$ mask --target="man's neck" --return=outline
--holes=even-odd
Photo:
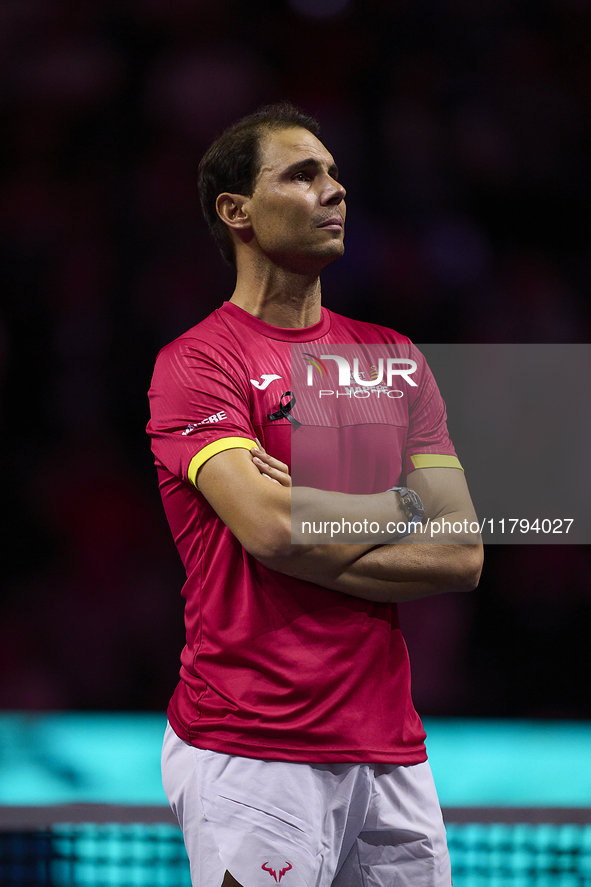
[[[267,268],[265,274],[249,275],[238,274],[236,287],[230,301],[270,325],[287,328],[302,328],[314,325],[321,320],[321,293],[320,280],[318,276],[311,278],[276,268],[272,272]]]

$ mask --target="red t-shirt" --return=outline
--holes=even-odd
[[[169,721],[181,739],[198,747],[243,756],[287,761],[415,763],[425,760],[424,732],[411,700],[409,663],[395,605],[369,602],[270,570],[248,554],[194,485],[199,465],[221,450],[237,446],[250,449],[256,436],[269,453],[291,466],[294,483],[353,493],[385,491],[422,465],[459,465],[447,433],[445,406],[424,359],[407,338],[385,328],[348,319],[323,308],[320,322],[306,329],[277,329],[228,302],[159,353],[150,391],[152,417],[149,426],[165,511],[188,577],[183,589],[187,643],[181,655],[180,681],[168,706]],[[362,365],[362,346],[397,344],[398,352],[409,358],[403,369],[416,365],[411,377],[392,376],[370,390],[368,376],[359,371],[348,387],[340,385],[338,360],[328,358],[344,343],[361,355],[357,369]],[[308,387],[315,372],[324,388]],[[302,422],[296,431],[291,419]]]

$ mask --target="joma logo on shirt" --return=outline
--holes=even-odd
[[[197,428],[201,425],[208,424],[212,424],[228,418],[224,410],[219,412],[208,417],[204,419],[197,423],[189,423],[186,429],[181,433],[185,436],[190,434]]]
[[[270,382],[283,378],[279,375],[275,374],[262,374],[260,379],[264,379],[262,383],[257,380],[250,379],[251,383],[259,390],[263,391],[272,383]]]

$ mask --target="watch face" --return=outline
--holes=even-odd
[[[412,515],[421,518],[424,516],[425,512],[424,506],[421,499],[415,491],[408,489],[406,491],[405,502]]]
[[[394,487],[390,490],[398,492],[403,506],[409,514],[410,518],[415,517],[422,519],[425,513],[425,509],[421,499],[416,492],[405,487]]]
[[[413,512],[410,498],[408,494],[408,490],[402,487],[399,492],[401,503],[406,514],[407,519],[411,519],[413,516]]]

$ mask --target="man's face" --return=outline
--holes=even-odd
[[[270,133],[261,142],[262,160],[253,195],[247,201],[254,236],[262,253],[275,264],[297,271],[316,273],[344,253],[345,189],[338,182],[338,172],[333,157],[313,134],[302,128],[289,128]]]

